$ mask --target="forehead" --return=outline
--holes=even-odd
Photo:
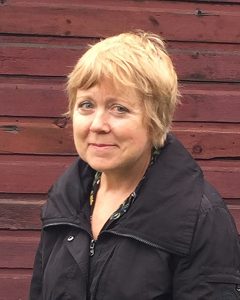
[[[77,91],[77,99],[82,97],[89,96],[90,96],[97,99],[101,97],[112,99],[124,100],[125,101],[131,103],[131,104],[136,103],[140,104],[140,97],[139,95],[134,88],[125,86],[119,84],[117,85],[111,80],[103,80],[88,89],[82,89],[80,87]]]

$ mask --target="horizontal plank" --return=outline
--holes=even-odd
[[[1,251],[0,260],[0,270],[5,268],[6,269],[31,269],[33,266],[35,254],[39,242],[40,236],[40,231],[23,231],[19,230],[15,231],[7,230],[0,230],[0,253]],[[22,211],[25,212],[25,210]]]
[[[216,44],[182,43],[169,43],[168,46],[169,52],[172,58],[175,65],[178,76],[180,80],[201,81],[211,81],[240,82],[240,70],[236,66],[240,65],[239,45]]]
[[[23,270],[10,270],[6,269],[8,270],[0,270],[0,289],[1,293],[0,298],[2,300],[23,300],[28,299],[29,290],[29,286],[31,278],[32,271],[30,270],[27,271]]]
[[[46,157],[36,156],[0,155],[0,167],[1,171],[0,176],[0,192],[9,193],[46,193],[49,189],[52,184],[61,174],[75,159],[75,157],[54,157],[56,156]]]
[[[61,48],[58,47],[50,48],[46,45],[26,45],[0,44],[0,64],[1,68],[0,70],[1,74],[14,75],[27,75],[50,76],[65,76],[71,71],[77,60],[81,55],[84,51],[74,48],[69,48],[71,47],[64,48],[64,46]]]
[[[76,151],[74,145],[72,135],[72,127],[71,122],[61,118],[57,119],[42,119],[20,118],[16,119],[12,118],[1,118],[0,119],[0,154],[28,154],[61,155],[75,155]],[[174,122],[173,131],[182,142],[192,155],[196,158],[206,159],[224,157],[231,158],[240,157],[240,124],[223,124],[201,123],[194,123]]]
[[[49,78],[28,78],[6,77],[0,77],[0,116],[37,117],[60,117],[67,109],[67,97],[65,91],[65,79]],[[177,109],[174,119],[176,121],[221,122],[240,122],[239,114],[240,108],[240,84],[190,83],[180,83],[180,91],[182,95],[181,99],[182,103]]]
[[[0,121],[0,153],[27,154],[51,154],[49,155],[58,154],[71,155],[76,154],[73,143],[71,123],[64,118],[60,118],[58,119],[30,119],[26,120],[20,119],[5,119],[5,121]]]
[[[137,28],[160,33],[170,40],[221,42],[240,42],[240,38],[238,28],[238,22],[240,14],[238,5],[219,5],[208,3],[197,3],[174,1],[117,1],[92,1],[87,3],[83,0],[66,2],[61,0],[51,2],[51,4],[47,1],[35,1],[8,0],[1,5],[0,16],[1,21],[0,28],[0,33],[49,35],[68,36],[79,36],[92,37],[107,36]],[[178,24],[177,29],[175,24]]]
[[[124,4],[124,8],[134,8],[136,4],[136,6],[140,5],[141,8],[144,7],[151,9],[159,7],[159,3],[155,0],[150,0],[146,1],[144,0],[138,3],[133,0],[121,0],[123,1],[115,0],[103,0],[102,3],[107,6],[114,6]],[[51,3],[55,7],[59,5],[64,8],[65,7],[74,7],[79,6],[84,7],[100,5],[98,0],[92,0],[88,3],[84,0],[69,0],[67,4],[66,4],[65,0],[52,0]],[[196,0],[171,0],[173,1],[166,0],[162,0],[161,3],[165,8],[173,9],[174,8],[179,9],[183,9],[187,7],[192,7],[192,8],[196,7]],[[41,5],[46,6],[49,0],[41,0],[41,2],[34,0],[8,0],[8,4],[27,7],[28,6],[37,6]],[[206,5],[203,3],[219,3],[225,6],[227,11],[231,11],[231,4],[235,4],[240,3],[240,0],[197,0],[197,2],[201,3],[205,9],[210,4]],[[1,3],[4,5],[7,3]],[[229,4],[230,2],[230,8]]]
[[[62,41],[58,39],[53,40],[50,38],[42,40],[36,37],[33,44],[33,37],[27,42],[25,37],[25,42],[21,42],[21,37],[17,37],[17,42],[4,42],[0,44],[0,75],[62,76],[66,76],[72,69],[78,59],[83,53],[86,48],[86,44],[88,40],[83,39],[73,40],[65,45],[62,45]],[[240,65],[239,45],[230,44],[215,44],[193,43],[168,43],[170,55],[172,56],[180,80],[195,81],[240,82],[240,70],[235,66]]]
[[[240,160],[232,161],[228,161],[199,161],[200,166],[202,167],[205,178],[215,187],[224,198],[233,198],[240,199],[240,187],[239,183],[240,169]]]
[[[40,219],[41,208],[45,201],[43,200],[27,200],[5,199],[0,199],[0,229],[10,229],[14,230],[19,229],[24,229],[28,230],[30,229],[34,230],[39,229],[41,224]],[[1,242],[1,236],[0,239]]]
[[[0,176],[0,193],[46,193],[51,185],[75,158],[75,157],[28,156],[14,155],[0,155],[0,167],[1,171]],[[224,161],[214,160],[212,161],[199,161],[199,162],[203,169],[205,175],[212,184],[216,186],[216,187],[224,198],[240,199],[240,187],[239,183],[240,169],[240,160],[230,160]]]
[[[227,206],[231,207],[232,206],[236,207],[239,206],[240,208],[240,198],[238,199],[232,199],[228,198],[230,199],[224,199],[224,200],[227,205]]]
[[[70,73],[79,58],[86,50],[87,44],[96,42],[95,40],[86,38],[76,39],[69,39],[69,40],[58,38],[52,38],[30,37],[28,38],[19,36],[15,37],[7,36],[0,36],[0,74],[13,75],[26,75],[49,76],[65,76]]]
[[[237,229],[240,235],[240,206],[236,205],[228,205],[229,210],[233,217],[237,227]]]
[[[198,0],[198,2],[208,2],[213,3],[226,4],[224,3],[231,4],[240,4],[240,0]],[[189,1],[187,0],[182,0],[185,1]]]
[[[179,138],[194,158],[202,159],[221,158],[229,158],[240,157],[240,124],[221,124],[201,123],[197,123],[191,124],[182,122],[180,123],[175,123],[173,127],[173,131],[175,135]]]
[[[5,116],[22,116],[45,117],[58,117],[65,113],[67,108],[67,99],[65,91],[65,85],[64,80],[60,80],[55,78],[37,79],[31,78],[22,78],[0,77],[0,107],[1,105],[0,115]]]
[[[184,83],[180,85],[180,91],[182,95],[181,99],[182,105],[178,106],[174,118],[175,121],[209,122],[240,122],[240,118],[239,114],[240,108],[240,84],[224,84],[204,83],[188,84]]]

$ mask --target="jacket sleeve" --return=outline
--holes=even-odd
[[[42,292],[42,278],[43,274],[42,269],[43,271],[42,264],[42,238],[41,238],[35,257],[34,268],[33,266],[33,271],[30,288],[29,296],[29,300],[41,300],[43,299]]]
[[[235,224],[230,214],[224,204],[215,206],[209,202],[205,196],[203,202],[193,238],[192,243],[191,252],[189,256],[178,258],[176,262],[173,282],[174,300],[195,300],[199,299],[206,300],[240,300],[240,243]]]

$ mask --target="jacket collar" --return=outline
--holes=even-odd
[[[137,198],[128,213],[124,215],[114,227],[114,231],[120,234],[137,237],[139,240],[143,240],[155,245],[163,250],[182,255],[187,255],[190,251],[191,243],[201,201],[203,192],[203,180],[202,171],[190,155],[176,138],[169,134],[166,142],[157,159],[147,174],[145,181]],[[42,218],[44,227],[56,224],[69,224],[74,226],[78,226],[90,233],[89,216],[89,195],[95,172],[87,164],[78,159],[63,175],[51,189],[49,195],[49,200],[43,210]]]
[[[84,161],[77,159],[63,174],[51,188],[48,193],[48,200],[42,210],[42,218],[43,228],[55,225],[70,225],[80,227],[91,234],[91,231],[89,223],[90,214],[89,203],[89,195],[94,177],[95,171],[88,166]]]

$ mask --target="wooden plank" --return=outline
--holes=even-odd
[[[201,2],[205,3],[203,2],[207,3],[208,2],[212,3],[216,2],[214,3],[225,4],[239,4],[240,2],[240,0],[198,0],[198,2]],[[187,0],[182,0],[185,1],[189,1]]]
[[[240,207],[240,198],[238,199],[234,199],[228,198],[230,199],[224,199],[226,204],[228,205],[226,206],[233,206],[231,205],[238,207],[236,206]]]
[[[59,39],[52,40],[48,37],[49,43],[45,37],[43,42],[40,38],[36,38],[34,43],[31,37],[31,43],[21,42],[21,37],[17,37],[18,43],[0,43],[0,74],[5,75],[58,76],[65,76],[70,72],[77,61],[84,51],[87,40],[81,38],[77,43],[73,40],[64,46]],[[175,64],[178,75],[180,80],[201,81],[213,81],[240,82],[240,70],[236,66],[240,65],[239,45],[216,44],[184,43],[168,43],[169,52]]]
[[[29,78],[7,77],[0,77],[0,116],[43,117],[60,117],[67,109],[67,96],[65,92],[65,79],[49,78]],[[182,103],[177,110],[174,119],[176,121],[221,122],[240,122],[239,114],[240,108],[240,84],[190,83],[180,83],[180,91],[182,95],[181,99]]]
[[[12,229],[10,230],[22,229],[26,230],[33,229],[39,229],[41,224],[40,219],[41,208],[45,201],[43,200],[38,200],[33,198],[33,200],[26,199],[28,200],[5,199],[0,199],[0,229]],[[0,241],[1,243],[1,238]]]
[[[69,1],[66,5],[66,1],[54,1],[50,3],[46,1],[14,1],[8,0],[1,5],[0,17],[1,21],[0,28],[0,32],[4,33],[70,36],[83,36],[92,37],[107,36],[137,28],[160,33],[171,40],[196,41],[207,41],[226,42],[231,43],[240,41],[238,26],[238,22],[240,15],[239,6],[232,4],[231,6],[206,3],[198,3],[169,1],[117,1],[108,1],[100,2],[95,0],[87,3],[83,0],[79,1]]]
[[[75,158],[71,157],[51,157],[10,155],[2,155],[0,158],[0,167],[1,171],[0,176],[0,193],[46,193],[51,185]],[[224,198],[240,199],[240,187],[239,183],[240,169],[240,160],[231,160],[223,161],[215,160],[213,161],[198,161],[203,168],[206,176],[219,191]]]
[[[32,271],[30,270],[11,270],[5,269],[7,270],[0,270],[0,289],[1,293],[0,296],[0,300],[23,300],[28,299],[29,287]]]
[[[42,46],[40,45],[33,45],[21,44],[23,45],[0,44],[0,70],[1,74],[14,75],[26,75],[49,76],[66,76],[70,72],[80,56],[84,52],[80,49],[73,48],[67,47],[66,49],[63,45],[61,48],[57,47],[50,47],[46,44]]]
[[[7,154],[11,153],[32,154],[58,154],[71,155],[76,154],[73,143],[71,124],[65,118],[53,119],[14,119],[10,118],[0,123],[0,153]]]
[[[171,56],[175,65],[178,76],[180,80],[201,81],[215,81],[236,82],[240,82],[240,70],[236,66],[240,65],[239,46],[235,45],[217,44],[201,44],[197,43],[193,44],[189,43],[170,43],[168,48]]]
[[[33,266],[35,254],[39,242],[40,236],[40,231],[24,231],[16,230],[18,231],[4,230],[0,230],[0,270],[5,268],[6,269],[31,269]]]
[[[230,161],[217,161],[198,161],[203,170],[204,175],[209,182],[215,187],[224,198],[233,198],[240,199],[240,187],[239,183],[240,169],[240,160],[233,161],[229,160]]]
[[[200,123],[188,124],[183,122],[181,123],[176,123],[173,128],[173,131],[178,138],[182,141],[184,145],[192,155],[196,158],[200,159],[223,158],[229,158],[240,157],[240,124],[208,124]]]
[[[235,221],[237,228],[237,229],[240,235],[240,206],[238,205],[228,205],[228,207]]]
[[[12,155],[1,155],[0,158],[0,192],[9,193],[46,193],[52,184],[61,174],[75,159],[75,157],[53,157],[30,156],[22,155],[24,156]]]
[[[1,237],[5,240],[8,236],[5,232],[9,232],[9,238],[13,237],[13,239],[16,239],[16,236],[21,235],[20,241],[16,240],[16,243],[23,241],[25,244],[25,240],[30,241],[32,236],[38,238],[39,234],[37,231],[33,232],[28,230],[37,230],[41,228],[41,209],[47,198],[47,194],[4,194],[0,194],[0,252],[2,248],[1,245]],[[33,237],[32,242],[34,243],[36,242]],[[0,254],[0,261],[2,256],[4,256]],[[23,232],[18,230],[25,230]],[[22,245],[20,243],[19,247]],[[0,266],[1,269],[1,263]]]
[[[181,101],[182,105],[178,106],[177,110],[174,117],[174,121],[211,122],[240,122],[240,118],[239,114],[240,110],[240,85],[238,84],[229,85],[229,84],[200,83],[194,84],[186,84],[182,83],[184,84],[180,84],[180,91],[182,95]]]
[[[72,135],[72,127],[71,122],[64,119],[49,119],[13,118],[0,118],[0,154],[28,154],[61,155],[76,155],[76,151],[74,145]],[[195,158],[206,159],[224,157],[231,158],[236,157],[240,157],[240,124],[224,124],[202,123],[195,123],[191,124],[182,122],[174,122],[173,131],[189,151]]]
[[[59,47],[59,48],[63,47],[64,48],[71,48],[75,47],[77,49],[82,49],[84,50],[87,45],[91,45],[95,43],[100,40],[100,38],[88,37],[68,37],[66,38],[54,36],[52,37],[46,36],[42,36],[30,35],[32,36],[24,35],[9,35],[5,34],[1,35],[0,33],[0,37],[1,45],[12,43],[12,47],[17,47],[22,44],[27,46],[32,45],[32,47],[45,47],[46,44],[48,44],[49,48]]]
[[[134,9],[135,5],[143,8],[147,8],[151,9],[159,7],[159,3],[155,0],[151,0],[145,1],[145,0],[137,2],[132,0],[121,0],[123,1],[115,0],[104,0],[104,5],[111,7],[112,6],[116,6],[117,2],[120,7],[122,2],[126,8],[130,8]],[[67,7],[75,7],[77,6],[86,7],[99,5],[99,0],[92,0],[88,3],[84,0],[69,0],[67,4],[64,0],[52,0],[51,3],[55,7],[60,5],[62,8]],[[176,9],[183,9],[187,7],[195,8],[196,6],[196,1],[192,0],[171,0],[173,1],[165,0],[161,0],[161,5],[166,8],[171,9],[175,8]],[[8,0],[8,4],[27,7],[26,6],[45,6],[49,3],[48,0],[41,0],[41,2],[34,0]],[[229,2],[230,4],[236,3],[240,3],[240,0],[198,0],[197,2],[202,2],[203,8],[210,7],[208,3],[214,3],[214,2],[218,3],[222,6],[226,7],[226,11],[231,11],[231,5],[229,6]],[[215,4],[210,6],[218,7]]]
[[[37,79],[31,78],[18,78],[0,77],[0,115],[5,116],[23,116],[46,117],[58,117],[67,111],[67,98],[65,92],[65,87],[64,80],[60,80],[52,78]]]

